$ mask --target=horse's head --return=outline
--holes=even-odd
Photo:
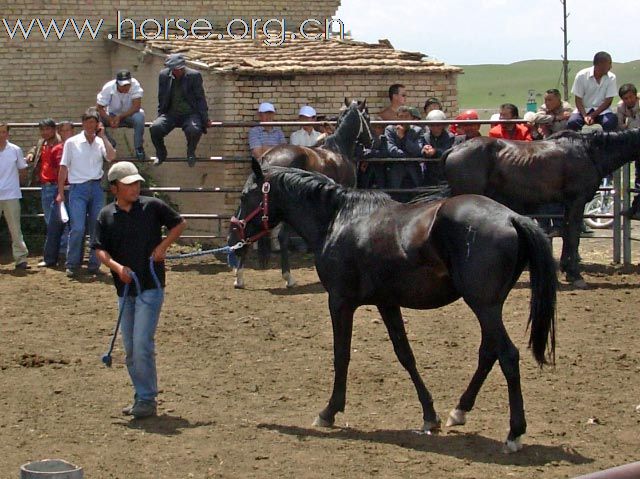
[[[235,216],[231,218],[227,245],[232,246],[239,243],[250,244],[269,233],[272,228],[280,222],[274,218],[274,212],[269,202],[271,186],[265,175],[259,162],[252,158],[252,174],[248,177],[241,194],[240,204]],[[242,252],[244,248],[238,250]]]
[[[362,144],[365,148],[370,148],[373,142],[373,134],[371,130],[369,113],[366,104],[366,99],[361,101],[355,100],[350,100],[345,97],[345,106],[342,110],[336,122],[336,132],[344,122],[343,128],[347,130],[347,133],[353,135],[356,142]]]

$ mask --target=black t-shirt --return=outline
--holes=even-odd
[[[138,277],[142,290],[153,289],[157,287],[150,270],[149,259],[154,249],[162,240],[162,225],[170,229],[182,222],[181,216],[159,199],[151,197],[140,196],[138,200],[133,204],[129,212],[120,209],[115,202],[106,205],[101,211],[98,218],[92,248],[106,250],[115,261],[130,268]],[[165,271],[164,262],[155,262],[154,269],[163,288],[165,285]],[[124,292],[124,284],[116,273],[112,272],[118,296],[122,296]],[[128,295],[137,295],[138,292],[132,281]]]

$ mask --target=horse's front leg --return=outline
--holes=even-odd
[[[278,235],[278,239],[280,244],[281,266],[282,276],[286,283],[286,287],[289,288],[296,286],[296,281],[292,276],[290,270],[289,254],[290,234],[290,228],[288,224],[282,222],[282,226]]]
[[[581,227],[585,202],[579,199],[565,205],[564,229],[562,254],[560,264],[562,269],[566,274],[566,280],[575,286],[581,288],[586,288],[586,283],[581,275],[578,256]]]
[[[346,386],[351,346],[353,319],[354,312],[356,308],[345,301],[341,298],[336,298],[335,295],[329,294],[329,307],[332,323],[334,343],[334,381],[333,390],[328,404],[319,414],[313,424],[316,426],[329,427],[334,424],[336,413],[344,411],[346,400]]]
[[[244,265],[245,257],[247,253],[243,253],[242,255],[237,255],[237,264],[233,271],[234,273],[234,288],[239,289],[244,289],[245,285],[244,278]]]
[[[396,306],[377,306],[387,328],[389,336],[392,342],[397,358],[410,375],[416,389],[423,411],[423,431],[428,433],[437,432],[440,428],[441,422],[434,409],[433,404],[433,400],[422,379],[417,370],[415,358],[407,337],[401,312],[400,307]]]

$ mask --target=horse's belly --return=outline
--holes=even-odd
[[[423,268],[409,273],[399,273],[384,284],[378,285],[376,297],[383,297],[390,303],[403,307],[415,309],[432,309],[441,307],[451,303],[460,297],[454,286],[453,282],[449,275],[440,271],[429,268]]]

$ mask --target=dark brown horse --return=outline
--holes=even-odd
[[[267,151],[263,156],[261,160],[263,164],[287,167],[293,167],[321,173],[343,185],[355,187],[357,162],[354,156],[356,143],[361,143],[366,147],[370,147],[373,139],[365,100],[361,102],[355,101],[351,102],[345,98],[346,109],[342,111],[337,121],[335,132],[327,138],[322,146],[309,148],[300,146],[285,145],[277,146]],[[281,267],[282,275],[287,287],[295,287],[295,281],[290,272],[289,253],[289,228],[284,222],[278,234],[280,246]],[[242,289],[245,285],[243,274],[243,263],[242,258],[235,269],[235,277],[234,286]],[[259,252],[262,264],[267,265],[269,253],[269,242],[264,240],[259,243]]]
[[[440,429],[440,421],[435,411],[432,398],[421,378],[403,324],[401,308],[434,309],[463,298],[478,318],[482,335],[477,368],[467,388],[449,417],[448,426],[463,424],[485,379],[497,360],[507,381],[510,410],[510,428],[506,444],[508,451],[518,451],[526,426],[519,371],[519,352],[508,336],[502,320],[503,304],[525,266],[529,265],[532,292],[529,321],[531,329],[529,344],[537,363],[543,365],[548,343],[552,358],[555,346],[555,304],[557,279],[550,246],[543,232],[534,222],[483,196],[465,195],[426,204],[404,204],[393,201],[386,193],[345,188],[319,174],[290,168],[262,167],[254,161],[252,174],[245,185],[238,210],[240,222],[236,223],[235,240],[265,233],[281,221],[290,224],[312,248],[319,277],[328,294],[334,339],[334,386],[328,405],[320,412],[315,425],[332,426],[337,412],[344,411],[354,312],[360,305],[375,305],[382,316],[398,359],[410,375],[423,409],[423,431],[430,432]]]
[[[568,281],[579,287],[587,286],[580,273],[578,254],[580,231],[585,204],[592,199],[603,178],[627,163],[640,157],[640,129],[623,132],[582,134],[569,131],[560,132],[542,141],[526,142],[487,138],[476,138],[453,148],[443,155],[445,174],[453,195],[474,193],[487,196],[508,206],[519,213],[529,213],[538,205],[549,203],[563,203],[565,208],[563,246],[560,266]]]

